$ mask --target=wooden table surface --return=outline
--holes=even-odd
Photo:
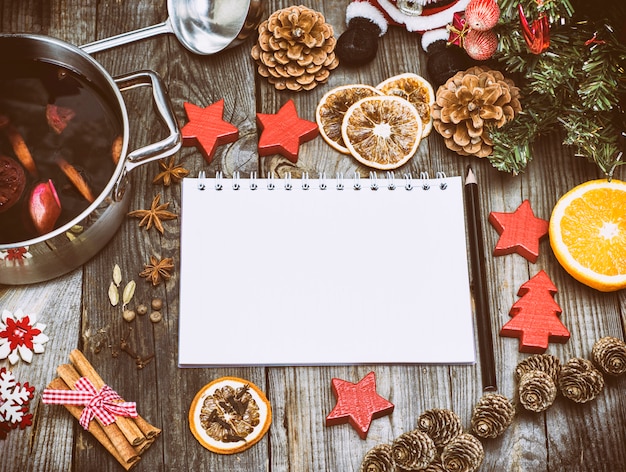
[[[54,280],[27,286],[0,286],[0,309],[36,312],[50,339],[43,353],[35,355],[31,364],[0,362],[37,389],[30,408],[35,417],[33,427],[12,431],[0,445],[0,463],[4,471],[121,471],[119,464],[61,407],[42,404],[40,394],[73,348],[80,348],[107,382],[126,399],[136,401],[141,414],[164,431],[135,469],[140,471],[173,470],[305,472],[356,472],[367,450],[414,428],[417,417],[428,408],[449,408],[457,412],[468,430],[472,408],[483,394],[479,364],[466,366],[392,365],[178,369],[177,365],[179,221],[166,221],[164,234],[139,228],[137,219],[126,218],[111,242],[87,264]],[[378,55],[372,64],[356,69],[341,67],[332,72],[328,83],[306,93],[278,92],[256,75],[250,52],[255,39],[209,58],[191,54],[170,34],[93,54],[112,76],[142,69],[153,69],[164,78],[180,125],[186,123],[184,101],[203,106],[225,99],[225,118],[240,129],[239,141],[219,148],[210,166],[194,147],[184,147],[176,157],[194,175],[204,169],[210,177],[220,170],[228,177],[235,172],[299,176],[306,171],[313,175],[357,172],[366,177],[370,170],[334,151],[320,137],[302,146],[296,165],[277,155],[258,158],[255,112],[274,113],[289,99],[293,99],[301,117],[312,121],[319,98],[332,87],[352,83],[376,84],[395,74],[412,71],[425,75],[425,57],[415,36],[393,27],[382,39]],[[607,335],[624,338],[626,322],[626,292],[599,293],[573,280],[558,264],[546,239],[541,242],[539,260],[534,265],[516,254],[494,258],[490,254],[499,236],[486,220],[490,211],[511,212],[528,198],[537,216],[546,220],[560,195],[583,181],[602,177],[596,167],[572,156],[556,136],[547,137],[537,146],[535,159],[524,174],[514,176],[495,171],[486,160],[458,156],[446,150],[440,137],[433,132],[401,172],[440,171],[457,176],[471,163],[479,179],[499,394],[515,399],[514,367],[528,355],[518,352],[518,341],[497,335],[517,297],[519,286],[544,269],[558,288],[555,299],[563,311],[561,318],[572,334],[566,344],[551,344],[548,351],[563,361],[576,357],[588,358],[595,340]],[[486,456],[481,471],[626,471],[626,378],[610,379],[597,399],[581,406],[561,397],[546,412],[537,414],[519,410],[513,425],[498,439],[483,441]],[[29,32],[56,37],[78,45],[166,20],[166,1],[62,0],[4,0],[0,5],[1,32]],[[271,401],[274,417],[271,429],[261,442],[241,454],[222,456],[206,451],[190,434],[187,416],[190,403],[201,386],[223,375],[241,376],[261,386]],[[349,425],[325,426],[325,418],[336,403],[330,384],[333,377],[356,382],[372,370],[376,373],[378,393],[396,405],[393,414],[374,421],[365,441]],[[128,323],[121,318],[121,309],[110,306],[107,291],[114,263],[120,265],[124,280],[136,279],[135,303],[164,300],[163,321],[154,325],[144,317]],[[131,120],[131,147],[158,140],[163,131],[148,105],[148,92],[133,90],[123,93]],[[159,191],[175,213],[180,211],[180,185],[165,187],[151,183],[159,164],[151,163],[132,172],[132,209],[146,208]],[[171,280],[154,288],[138,275],[152,254],[173,258],[176,264]],[[343,31],[346,1],[304,0],[300,2],[323,13],[338,35]],[[154,360],[139,371],[130,357],[118,349],[122,337],[142,356],[155,355]],[[294,2],[273,0],[266,2],[264,17]],[[295,256],[291,247],[272,248],[280,258]],[[320,349],[332,349],[333,340],[320,340]],[[407,247],[398,247],[392,255],[400,260]],[[211,296],[199,310],[210,310]]]

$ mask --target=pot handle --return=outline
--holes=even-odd
[[[125,166],[126,172],[131,172],[134,168],[149,162],[173,155],[181,148],[181,135],[178,124],[173,112],[172,105],[162,80],[158,74],[153,71],[143,70],[120,76],[113,79],[121,91],[143,86],[151,86],[154,103],[157,113],[169,132],[169,136],[157,142],[145,146],[131,152],[126,157],[126,162]]]

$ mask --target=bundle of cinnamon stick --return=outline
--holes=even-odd
[[[117,416],[114,423],[105,426],[96,417],[90,422],[88,430],[125,469],[129,470],[135,466],[141,458],[140,456],[149,448],[161,432],[159,428],[153,426],[140,416],[132,417]],[[78,350],[74,350],[69,354],[71,364],[63,364],[57,367],[58,377],[52,380],[46,389],[61,390],[74,390],[75,383],[82,377],[87,378],[99,392],[105,386],[104,382],[84,355]],[[81,406],[65,404],[65,408],[78,420],[83,410]]]

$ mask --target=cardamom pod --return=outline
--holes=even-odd
[[[118,288],[121,282],[122,278],[121,270],[118,264],[115,264],[113,271],[113,281]]]
[[[108,295],[111,305],[116,307],[119,302],[119,292],[117,287],[114,282],[111,282],[109,286],[108,293]]]
[[[124,288],[123,293],[122,299],[123,303],[123,308],[125,308],[132,299],[134,295],[136,286],[136,284],[134,280],[129,281]]]

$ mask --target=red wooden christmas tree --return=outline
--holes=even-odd
[[[559,305],[554,301],[553,297],[557,290],[547,274],[542,270],[528,281],[521,286],[517,294],[522,298],[515,303],[510,310],[510,314],[513,318],[503,326],[500,332],[501,336],[520,338],[520,344],[519,351],[529,353],[543,353],[547,348],[549,342],[557,342],[564,343],[569,339],[570,333],[558,318],[562,311]]]

